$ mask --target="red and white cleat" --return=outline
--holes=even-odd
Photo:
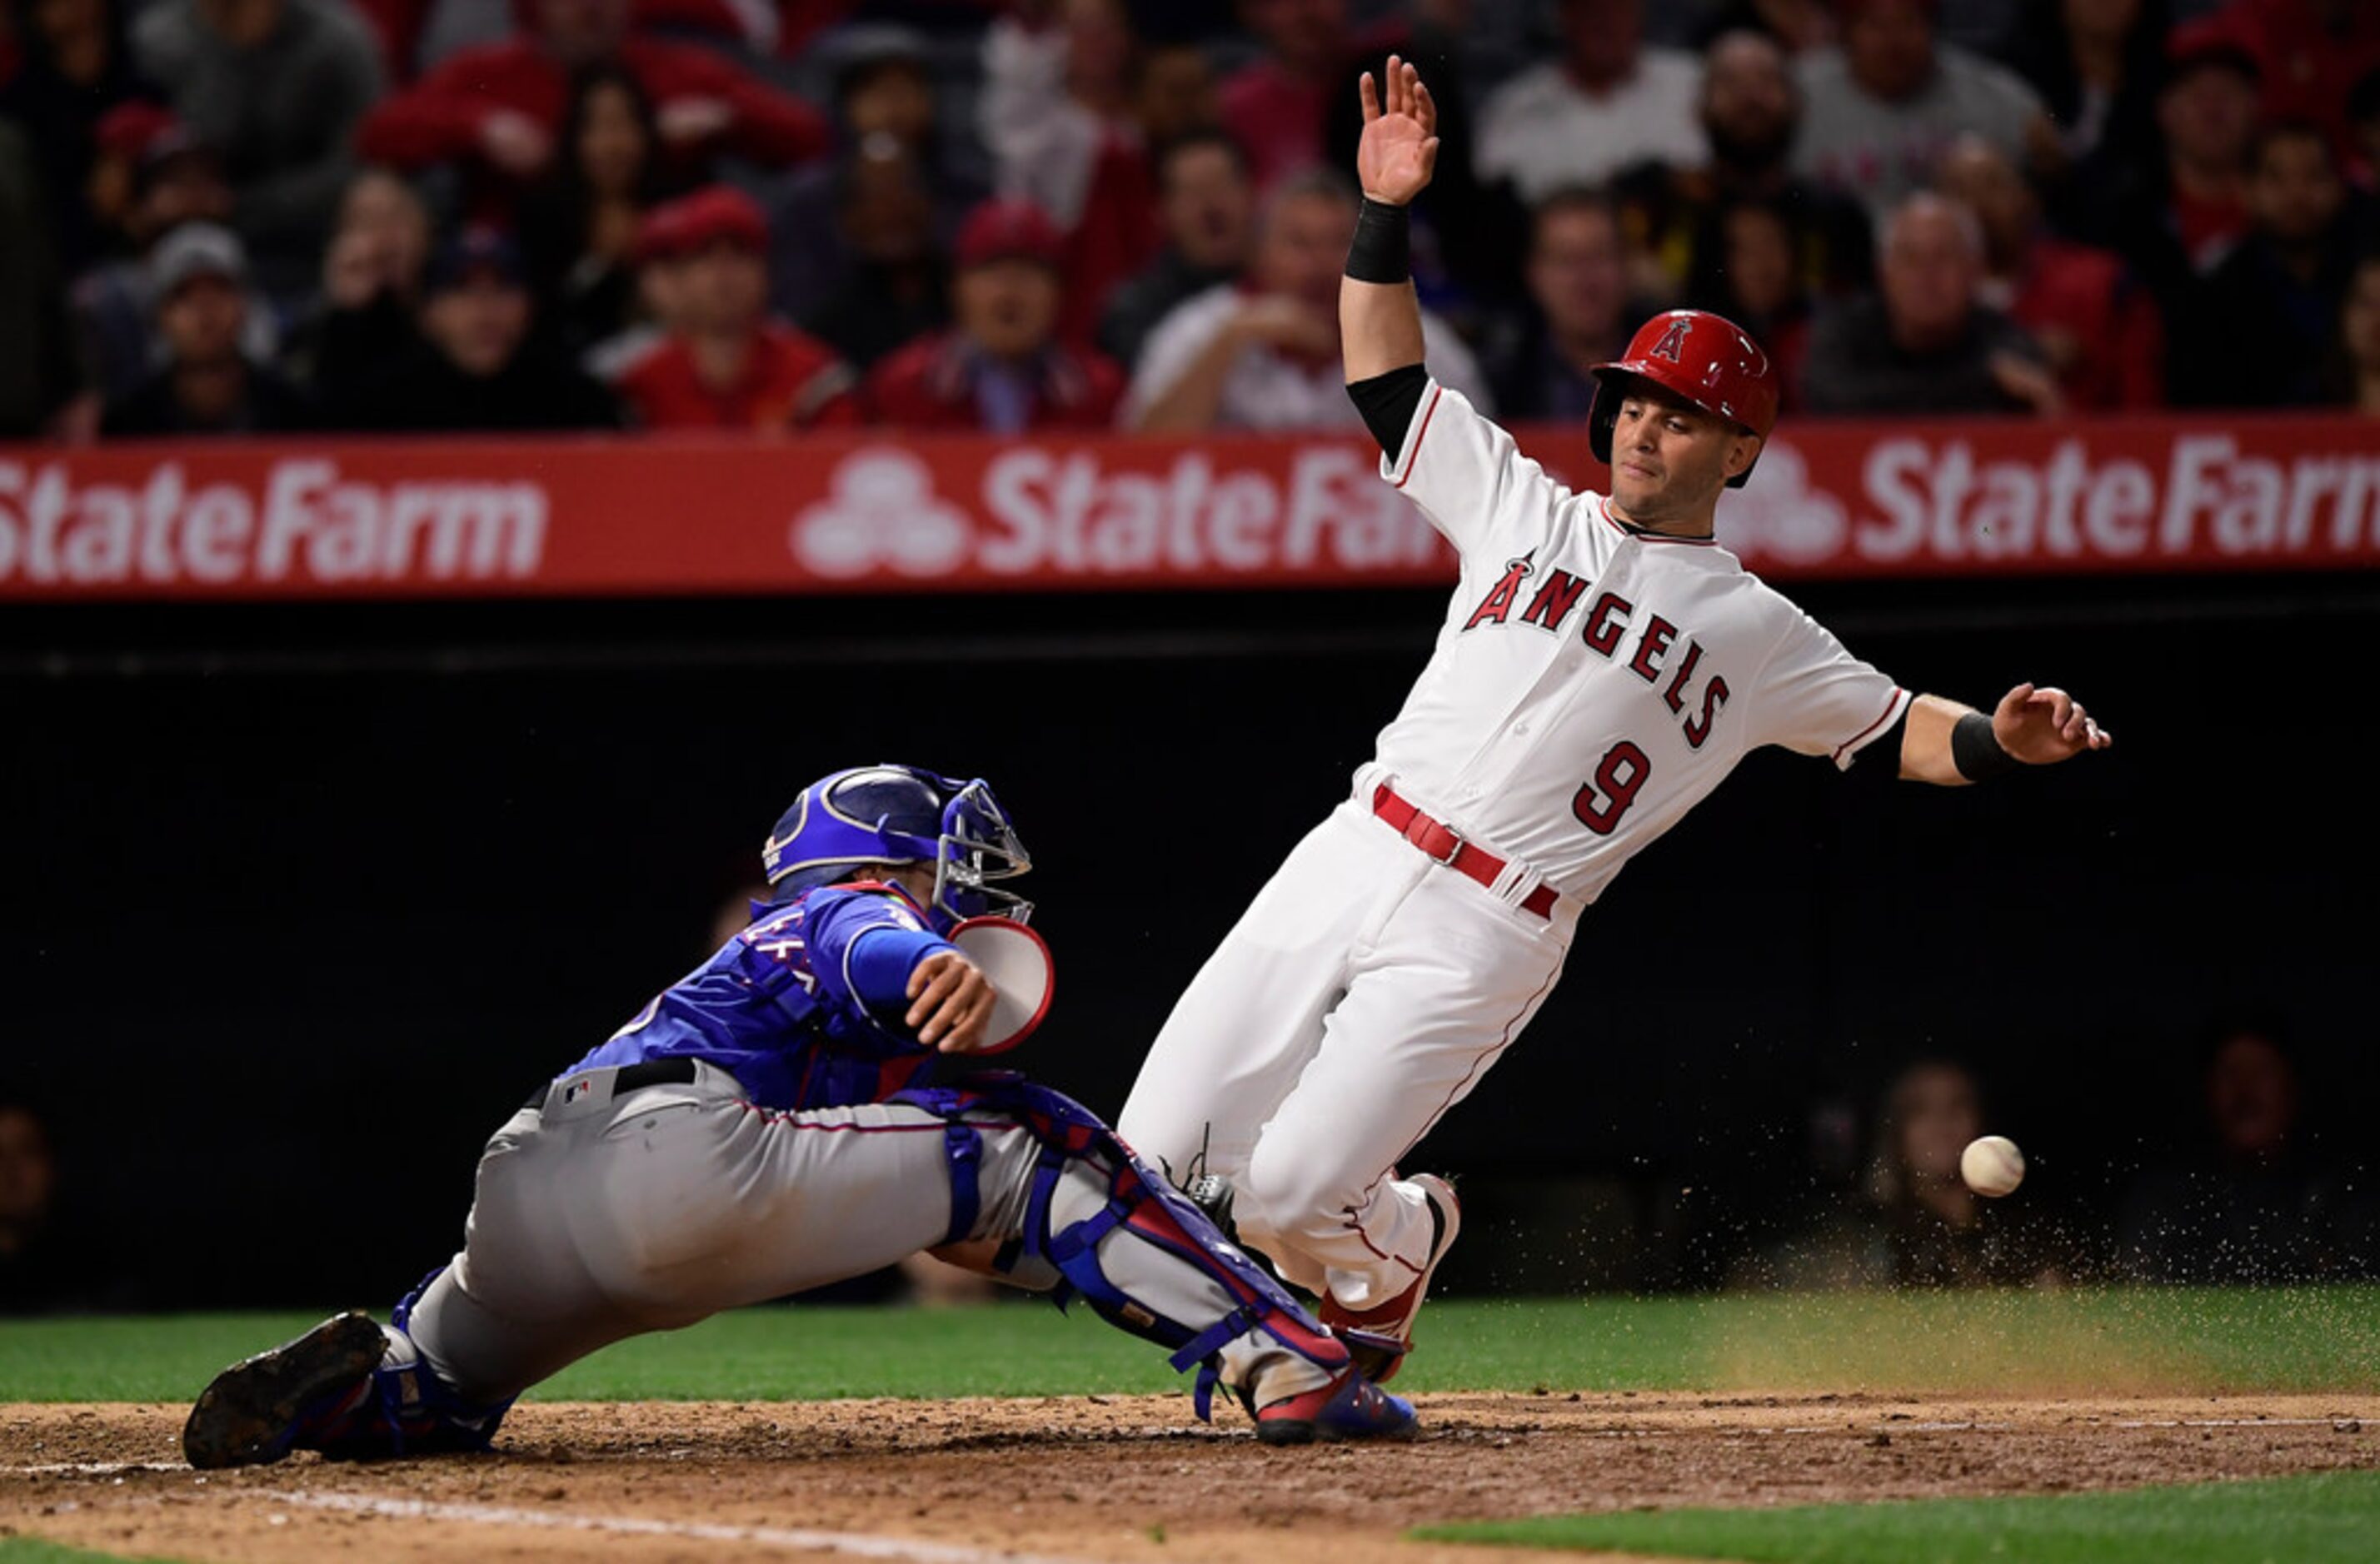
[[[1460,1231],[1460,1204],[1449,1182],[1436,1175],[1420,1173],[1409,1181],[1423,1190],[1432,1210],[1434,1232],[1428,1261],[1412,1285],[1385,1302],[1361,1311],[1349,1310],[1326,1293],[1319,1311],[1321,1320],[1349,1349],[1352,1361],[1374,1384],[1384,1384],[1395,1375],[1412,1346],[1414,1327],[1434,1274]]]

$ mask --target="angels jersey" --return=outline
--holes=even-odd
[[[1672,827],[1755,746],[1777,745],[1849,766],[1860,748],[1894,728],[1912,697],[1711,540],[1643,535],[1617,520],[1604,496],[1563,489],[1463,395],[1431,382],[1395,462],[1382,461],[1383,477],[1413,500],[1460,552],[1463,576],[1432,658],[1359,779],[1360,792],[1381,780],[1486,849],[1517,861],[1565,895],[1592,903],[1630,856]]]

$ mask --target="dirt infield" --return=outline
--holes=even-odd
[[[938,1564],[1023,1558],[1050,1560],[1501,1559],[1511,1553],[1400,1541],[1402,1529],[1427,1522],[1570,1510],[2053,1491],[2380,1466],[2380,1400],[2366,1394],[2216,1398],[1911,1400],[1856,1396],[1713,1397],[1649,1393],[1572,1396],[1450,1395],[1421,1398],[1428,1436],[1405,1447],[1265,1450],[1233,1412],[1204,1429],[1180,1397],[925,1401],[528,1405],[516,1412],[493,1457],[340,1467],[303,1455],[275,1468],[199,1475],[177,1461],[180,1407],[0,1405],[0,1531],[188,1560],[557,1560],[589,1556],[695,1564],[835,1554]]]

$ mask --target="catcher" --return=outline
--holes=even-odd
[[[221,1373],[199,1398],[183,1433],[186,1457],[200,1469],[273,1462],[301,1448],[345,1459],[486,1449],[520,1392],[608,1343],[885,1267],[927,1248],[1023,1287],[1086,1299],[1103,1318],[1169,1348],[1177,1372],[1199,1366],[1196,1407],[1204,1419],[1218,1381],[1243,1400],[1266,1444],[1409,1436],[1414,1412],[1356,1372],[1343,1345],[1084,1108],[1008,1072],[934,1083],[936,1065],[1006,1045],[990,1031],[999,996],[983,968],[949,939],[965,922],[997,911],[1021,924],[1031,905],[995,885],[1030,867],[1023,844],[988,786],[904,766],[839,771],[804,790],[763,850],[771,897],[748,927],[515,1113],[486,1146],[462,1251],[403,1300],[385,1327],[352,1311]]]

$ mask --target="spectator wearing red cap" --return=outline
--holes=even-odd
[[[613,60],[635,75],[651,103],[667,160],[681,174],[698,173],[722,152],[767,165],[783,165],[815,156],[827,145],[825,124],[814,109],[766,86],[706,49],[629,33],[629,0],[528,0],[530,30],[507,41],[457,52],[407,89],[385,100],[364,122],[358,143],[365,156],[410,170],[444,163],[460,165],[503,188],[525,185],[549,169],[567,115],[573,72]]]
[[[2108,197],[2090,209],[2070,212],[2069,231],[2077,238],[2107,246],[2121,253],[2173,325],[2199,281],[2216,269],[2249,231],[2246,188],[2248,158],[2258,123],[2260,67],[2233,30],[2217,18],[2201,18],[2175,28],[2167,42],[2168,73],[2155,105],[2164,152],[2153,163],[2126,170]]]
[[[107,239],[105,218],[95,221],[84,200],[98,150],[98,127],[113,110],[154,100],[159,91],[137,71],[128,44],[125,9],[115,0],[45,0],[15,7],[16,37],[23,54],[14,75],[0,71],[0,117],[23,128],[35,157],[43,192],[52,245],[67,275],[78,273],[102,253]]]
[[[1937,178],[1941,190],[1973,212],[1983,233],[1985,267],[1978,296],[1983,304],[2005,313],[2039,345],[2070,406],[2083,410],[2155,407],[2164,403],[2164,332],[2155,305],[2114,252],[2061,239],[2046,230],[2037,199],[2021,174],[1998,151],[1978,138],[1962,138],[1946,155]]]
[[[2335,150],[2344,152],[2350,140],[2347,104],[2359,79],[2380,67],[2380,6],[2368,0],[2234,0],[2221,15],[2260,61],[2265,118],[2314,124],[2332,139]]]
[[[2022,167],[2056,156],[2056,137],[2037,97],[2024,81],[2004,67],[1937,40],[1934,0],[1844,0],[1843,45],[1802,56],[1796,67],[1806,107],[1793,158],[1797,172],[1858,198],[1877,223],[1911,194],[1925,188],[1945,149],[1961,134],[1978,134]]]
[[[616,387],[637,420],[650,429],[739,429],[773,431],[857,423],[853,370],[821,343],[767,315],[766,220],[756,201],[726,187],[712,187],[658,209],[650,220],[644,249],[667,274],[665,310],[672,323],[668,336],[621,373]]]
[[[619,412],[609,392],[531,339],[532,303],[518,251],[508,237],[492,230],[474,227],[455,236],[434,257],[425,278],[419,338],[362,386],[353,402],[334,413],[343,427],[395,432],[554,430],[617,427]]]
[[[1048,217],[1027,202],[995,199],[972,212],[960,235],[953,290],[953,329],[916,341],[880,364],[867,383],[867,399],[875,416],[887,424],[916,429],[972,430],[1008,436],[1045,429],[1103,429],[1111,426],[1124,385],[1122,371],[1103,356],[1060,341],[1062,238]]]
[[[143,10],[132,29],[136,58],[144,73],[167,88],[175,111],[221,158],[236,196],[232,225],[242,236],[263,291],[277,298],[296,300],[312,286],[322,241],[354,164],[354,129],[382,87],[378,50],[368,28],[338,0],[156,0]]]

